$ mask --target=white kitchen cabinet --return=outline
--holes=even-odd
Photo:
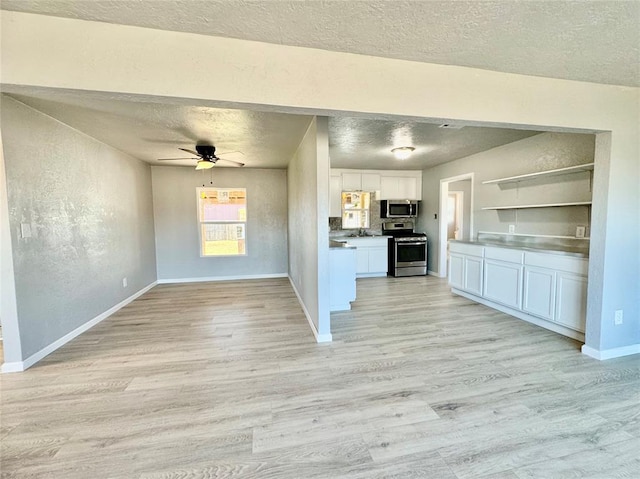
[[[586,308],[587,286],[587,278],[583,276],[566,272],[557,272],[556,301],[556,322],[573,329],[584,332],[586,325]]]
[[[388,245],[383,246],[373,247],[369,248],[369,272],[372,273],[380,272],[381,273],[387,274],[388,270]]]
[[[422,200],[419,196],[418,180],[416,177],[400,176],[381,176],[380,187],[380,199],[403,199]]]
[[[461,289],[465,289],[464,282],[464,272],[465,256],[453,253],[450,253],[449,258],[449,268],[448,281],[449,285],[453,288]]]
[[[463,289],[473,294],[482,295],[483,273],[483,258],[474,256],[464,256],[464,282]]]
[[[484,274],[483,297],[490,300],[519,310],[521,306],[522,274],[522,265],[519,264],[485,258],[484,265]]]
[[[342,176],[340,175],[331,174],[330,179],[330,194],[329,217],[340,218],[342,214],[341,207],[341,194],[343,189],[342,186]]]
[[[449,245],[450,255],[448,276],[452,290],[491,307],[576,339],[584,339],[586,308],[588,261],[586,258],[553,253],[524,251],[520,249],[497,246],[483,246],[462,242],[452,241]]]
[[[362,173],[342,173],[342,185],[343,191],[359,191],[363,190],[362,185]]]
[[[417,182],[416,178],[393,176],[382,176],[381,179],[380,195],[381,199],[416,199]]]
[[[381,187],[381,175],[373,173],[362,173],[361,180],[361,187],[363,191],[367,191],[371,192],[375,191],[379,191]]]
[[[478,295],[482,295],[482,287],[483,255],[484,248],[480,246],[457,243],[450,243],[449,270],[449,285],[456,288]]]
[[[356,273],[358,274],[369,273],[369,253],[368,248],[362,247],[356,247]]]
[[[403,195],[399,198],[403,199],[422,200],[418,193],[418,183],[417,178],[411,177],[398,177],[398,186],[399,192]]]
[[[356,247],[356,273],[358,277],[363,277],[386,276],[388,271],[388,237],[357,237],[347,239],[348,245]]]
[[[397,177],[386,176],[382,176],[381,179],[380,195],[380,199],[384,200],[389,199],[399,199],[399,186]]]
[[[359,191],[380,192],[378,199],[400,199],[421,200],[422,188],[422,171],[388,170],[361,170],[339,169],[331,169],[331,178],[340,176],[340,185],[341,191]]]
[[[554,314],[556,291],[556,272],[546,268],[542,268],[534,266],[524,265],[523,294],[523,304],[522,309],[528,313],[535,315],[548,320],[553,320]]]

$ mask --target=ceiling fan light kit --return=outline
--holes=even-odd
[[[203,159],[198,161],[195,169],[197,170],[201,170],[213,168],[215,164],[215,163],[211,161],[206,159]]]
[[[414,147],[404,146],[405,147],[401,147],[393,148],[391,151],[396,159],[399,160],[405,160],[409,158],[415,149]]]

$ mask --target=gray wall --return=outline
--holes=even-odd
[[[418,226],[428,234],[430,250],[428,268],[432,271],[439,271],[438,261],[439,247],[438,221],[434,216],[439,210],[439,198],[440,180],[468,173],[474,173],[474,196],[473,200],[474,236],[479,231],[508,233],[508,224],[516,224],[516,233],[569,236],[575,235],[575,226],[580,225],[590,225],[589,208],[583,207],[549,208],[525,210],[481,210],[484,206],[591,200],[591,182],[588,173],[554,177],[523,183],[518,187],[512,186],[483,185],[481,181],[592,162],[594,158],[595,135],[560,133],[544,133],[431,168],[423,171],[423,193],[422,214]]]
[[[156,280],[155,254],[150,166],[132,158],[8,97],[3,96],[1,118],[16,292],[17,314],[23,360],[107,310]],[[21,238],[21,224],[30,225],[32,238]],[[123,288],[121,280],[128,277],[128,287]]]
[[[316,117],[312,122],[288,167],[289,217],[288,225],[289,245],[289,275],[319,335],[330,335],[329,302],[329,284],[328,267],[329,261],[328,238],[329,180],[328,123],[325,117]]]
[[[265,169],[251,169],[215,167],[211,172],[196,171],[191,167],[153,166],[152,170],[153,198],[156,238],[158,280],[180,280],[196,278],[231,277],[287,274],[287,170]],[[247,189],[247,255],[234,257],[201,257],[197,216],[196,188],[204,186],[217,187],[239,187]],[[213,177],[213,185],[209,184]]]
[[[463,220],[462,236],[461,239],[466,240],[470,240],[471,212],[471,180],[469,179],[449,183],[449,192],[463,192],[463,206],[462,210]]]

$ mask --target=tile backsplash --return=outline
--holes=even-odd
[[[365,230],[374,233],[382,233],[382,223],[389,221],[398,221],[398,219],[392,220],[382,219],[380,216],[380,201],[372,198],[370,204],[370,227]],[[342,222],[340,217],[329,217],[330,236],[339,236],[343,234],[350,234],[355,230],[342,230]],[[415,218],[408,218],[408,220],[415,220]]]

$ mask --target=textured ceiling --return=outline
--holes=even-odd
[[[540,133],[533,131],[467,126],[461,129],[446,129],[434,124],[411,121],[384,121],[356,118],[330,118],[329,131],[331,166],[339,168],[386,169],[421,169],[464,157]],[[406,160],[396,160],[391,153],[390,149],[403,146],[412,146],[416,148],[411,157]]]
[[[66,0],[1,0],[3,9],[203,34],[425,62],[465,66],[498,71],[619,85],[640,86],[640,0],[525,1],[513,0],[484,1],[390,0],[347,1],[335,0],[253,0],[182,0],[96,0],[88,1]]]
[[[310,116],[167,104],[133,102],[92,98],[88,95],[79,95],[57,92],[50,92],[32,96],[16,95],[12,97],[136,158],[153,163],[159,158],[183,158],[191,156],[179,150],[180,147],[192,149],[199,142],[215,145],[219,156],[225,157],[224,152],[236,151],[243,153],[227,155],[229,159],[245,163],[247,167],[262,168],[283,168],[288,165],[311,121]],[[194,161],[165,161],[157,164],[195,166]],[[216,167],[233,165],[221,161]]]
[[[229,159],[240,161],[253,168],[285,168],[295,152],[311,120],[310,116],[205,107],[120,100],[94,94],[51,90],[40,90],[27,94],[11,94],[12,97],[136,158],[155,164],[194,166],[194,161],[156,162],[158,158],[189,157],[177,148],[193,148],[196,143],[214,144],[222,158],[225,152],[239,151],[243,155],[229,154]],[[443,129],[434,124],[411,121],[385,121],[363,118],[333,117],[328,120],[331,167],[375,169],[422,169],[515,141],[539,133],[531,131],[469,126],[459,129]],[[413,146],[417,149],[409,160],[396,161],[390,151],[395,146]],[[217,166],[233,166],[221,161]]]

